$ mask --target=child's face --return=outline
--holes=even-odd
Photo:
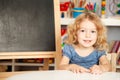
[[[78,29],[77,36],[78,34],[78,41],[81,47],[90,47],[94,45],[97,39],[97,30],[95,24],[90,21],[86,19],[86,20],[83,21],[80,25],[81,26],[79,31]]]

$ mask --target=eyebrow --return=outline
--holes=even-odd
[[[84,29],[82,28],[87,29],[84,27],[80,27],[80,29]],[[98,30],[96,28],[91,28],[89,29],[93,29]]]

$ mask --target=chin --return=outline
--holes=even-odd
[[[85,48],[94,47],[91,45],[84,45]]]

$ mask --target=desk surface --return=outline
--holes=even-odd
[[[120,73],[116,72],[107,72],[100,75],[95,75],[88,73],[82,73],[76,74],[70,71],[64,70],[52,70],[50,71],[37,71],[24,73],[15,75],[8,78],[5,80],[120,80]]]

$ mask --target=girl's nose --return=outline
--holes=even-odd
[[[89,38],[90,36],[90,32],[88,30],[86,33],[86,37]]]

